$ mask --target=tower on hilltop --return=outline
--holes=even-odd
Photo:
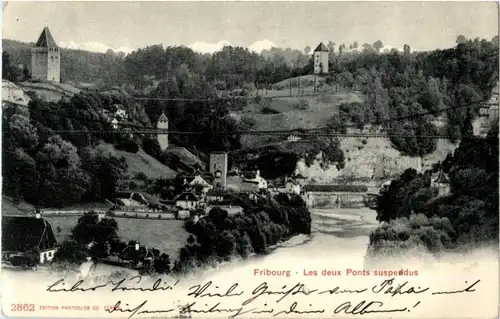
[[[329,53],[329,49],[321,42],[316,48],[313,53],[314,57],[314,74],[319,74],[323,73],[324,74],[328,73]]]
[[[35,45],[31,50],[32,63],[31,74],[33,80],[57,82],[58,84],[60,81],[60,50],[47,27],[45,26]]]
[[[224,152],[214,152],[210,154],[209,165],[209,170],[214,176],[214,184],[215,186],[219,185],[223,189],[225,189],[227,185],[228,158],[228,153]]]
[[[157,137],[161,150],[163,151],[169,147],[168,133],[163,133],[165,134],[158,134]],[[169,125],[169,121],[165,114],[164,115],[163,111],[159,118],[157,124],[157,128],[160,129],[168,130]]]

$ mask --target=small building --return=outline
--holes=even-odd
[[[114,196],[114,201],[117,205],[129,210],[138,211],[155,211],[164,210],[165,206],[161,202],[159,198],[153,195],[146,193],[142,192],[128,191],[117,191]]]
[[[149,248],[145,246],[141,246],[141,245],[137,243],[135,244],[131,244],[126,247],[119,253],[119,257],[122,261],[129,262],[137,262],[152,261],[155,257],[153,251]]]
[[[196,171],[193,175],[184,177],[184,185],[182,185],[188,189],[191,189],[199,187],[201,190],[201,194],[206,194],[209,190],[213,189],[213,182],[214,178],[213,174],[208,172],[204,173],[202,173],[198,171]]]
[[[201,203],[200,199],[193,193],[191,192],[184,192],[175,199],[176,205],[177,206],[187,210],[191,209],[195,209],[199,207]]]
[[[314,74],[327,74],[328,72],[329,56],[329,49],[321,42],[316,48],[313,53],[314,59]]]
[[[259,189],[266,189],[268,188],[268,184],[266,180],[262,177],[260,175],[260,170],[257,170],[253,171],[249,171],[243,172],[243,180],[244,182],[257,183]]]
[[[451,183],[447,175],[441,170],[440,170],[436,176],[432,179],[431,180],[431,188],[434,188],[438,190],[438,196],[445,196],[449,194],[451,190]]]
[[[31,260],[41,264],[52,260],[57,249],[57,241],[50,223],[38,214],[34,217],[22,216],[2,216],[2,259],[10,262],[15,266],[20,265],[25,261]]]
[[[295,135],[291,134],[293,135],[290,135],[287,137],[287,141],[290,142],[298,142],[301,138],[299,136]]]
[[[297,181],[292,178],[289,178],[285,183],[285,185],[286,193],[291,194],[295,194],[300,195],[301,193],[301,186]]]
[[[126,110],[124,106],[120,104],[113,104],[111,108],[111,110],[115,116],[122,120],[124,120],[128,119],[128,115]]]
[[[212,189],[210,189],[206,194],[206,201],[210,203],[211,202],[220,202],[224,200],[224,197],[222,192]]]

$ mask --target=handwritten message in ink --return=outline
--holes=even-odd
[[[209,281],[190,286],[179,295],[183,298],[178,305],[169,307],[158,307],[156,302],[160,296],[151,297],[152,303],[146,296],[161,295],[161,300],[170,300],[180,288],[180,281],[168,282],[160,278],[145,285],[145,279],[141,275],[96,285],[88,285],[84,279],[71,283],[63,279],[58,280],[46,287],[46,293],[92,293],[100,291],[117,295],[116,302],[99,308],[108,315],[117,314],[126,315],[127,317],[160,315],[166,317],[187,316],[201,317],[212,314],[229,318],[262,316],[269,317],[296,317],[300,315],[317,317],[326,316],[366,316],[387,313],[405,313],[417,310],[424,305],[422,299],[437,298],[446,295],[472,294],[481,287],[481,279],[469,281],[458,280],[453,285],[456,289],[442,289],[430,286],[423,287],[412,283],[405,277],[404,279],[395,277],[382,279],[376,283],[353,287],[333,285],[326,289],[303,284],[299,281],[279,286],[263,281],[248,289],[238,282],[228,283],[217,283]],[[120,292],[141,292],[139,300],[129,298],[125,299],[126,294],[120,295]],[[321,302],[319,297],[332,296],[327,302]]]

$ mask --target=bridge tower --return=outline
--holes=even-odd
[[[166,150],[169,146],[168,133],[164,133],[162,134],[158,134],[157,137],[160,147],[162,151]],[[169,121],[165,114],[164,115],[163,111],[159,118],[157,124],[157,128],[159,129],[163,129],[168,130],[169,125]]]

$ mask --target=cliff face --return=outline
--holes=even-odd
[[[23,89],[12,82],[6,80],[2,80],[2,101],[26,106],[32,99],[25,93]]]
[[[386,180],[398,175],[408,168],[413,168],[419,171],[429,169],[434,164],[445,159],[448,153],[453,152],[457,145],[451,143],[445,140],[439,140],[436,151],[421,158],[416,157],[402,156],[399,151],[395,150],[387,139],[360,139],[349,138],[341,141],[341,147],[345,155],[345,167],[339,170],[334,165],[330,165],[326,170],[321,168],[322,159],[321,154],[317,156],[316,160],[311,166],[307,167],[304,161],[300,160],[297,164],[296,173],[300,173],[313,182],[320,183],[327,183],[344,179],[344,180],[365,182]]]

